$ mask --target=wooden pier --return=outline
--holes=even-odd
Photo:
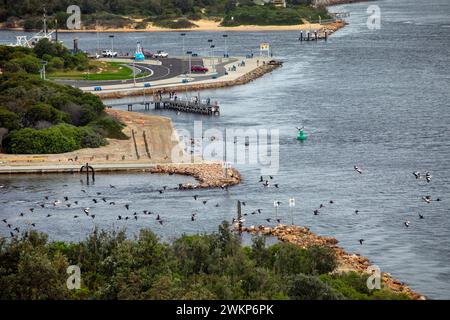
[[[150,105],[153,104],[155,110],[164,109],[174,110],[178,112],[195,113],[212,116],[220,116],[220,107],[217,101],[213,102],[209,99],[201,100],[196,97],[192,100],[168,98],[160,98],[159,96],[155,95],[152,100],[146,100],[145,98],[137,99],[125,99],[121,101],[104,101],[105,105],[110,108],[114,106],[121,106],[126,105],[128,111],[133,111],[133,106],[137,105],[144,106],[144,110],[146,111],[150,110]]]

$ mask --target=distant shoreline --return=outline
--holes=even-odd
[[[231,27],[226,27],[220,26],[220,22],[209,20],[200,20],[193,22],[198,25],[198,27],[192,28],[179,28],[181,29],[166,28],[151,26],[144,29],[137,29],[129,27],[117,28],[106,28],[88,29],[70,30],[62,29],[58,30],[58,33],[110,33],[133,32],[180,32],[213,31],[221,32],[226,31],[244,32],[261,31],[286,31],[315,30],[319,30],[340,21],[339,20],[321,23],[307,23],[295,25],[243,25]],[[5,28],[4,26],[0,26],[0,31],[36,32],[40,30],[33,30],[25,31],[24,28]]]

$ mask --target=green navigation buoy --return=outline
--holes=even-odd
[[[298,130],[297,140],[302,141],[306,140],[307,138],[307,137],[304,132],[303,130]]]

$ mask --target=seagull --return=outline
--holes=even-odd
[[[354,169],[354,170],[358,172],[360,174],[362,174],[362,170],[357,166],[355,164]]]
[[[129,209],[129,204],[125,204],[125,207],[128,211]]]
[[[419,171],[415,171],[414,173],[413,171],[413,175],[414,175],[416,179],[420,179],[421,177],[421,175]]]
[[[359,239],[359,242],[362,246],[363,242],[364,241],[366,240],[363,239]]]
[[[419,219],[424,219],[424,216],[423,215],[419,213],[418,216],[419,214]]]
[[[196,214],[194,213],[192,213],[191,217],[191,221],[195,221],[195,218]]]
[[[404,224],[407,228],[408,227],[410,226],[410,221],[405,221]]]
[[[423,200],[429,204],[431,201],[431,197],[429,196],[425,196],[421,198],[423,199]]]
[[[428,172],[426,172],[426,176],[425,177],[427,182],[429,183],[430,182],[432,177],[430,173]]]
[[[57,200],[53,202],[54,207],[55,206],[61,202],[58,200]]]
[[[86,215],[89,215],[89,208],[84,208],[83,210]]]
[[[268,187],[269,186],[269,182],[267,179],[263,184],[264,187]]]

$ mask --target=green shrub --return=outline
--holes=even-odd
[[[48,104],[42,103],[37,103],[28,109],[24,117],[25,121],[31,125],[35,125],[39,121],[46,121],[55,124],[64,121],[68,121],[68,115],[56,109],[52,106]]]
[[[44,154],[63,153],[73,151],[78,149],[81,147],[79,142],[78,129],[75,127],[64,124],[61,124],[47,129],[39,130],[28,128],[12,131],[4,140],[4,146],[8,153],[19,154]]]
[[[324,283],[320,281],[317,277],[301,274],[297,274],[288,280],[287,289],[288,294],[291,299],[302,300],[340,300],[345,298],[339,293],[334,291],[331,287]]]
[[[80,126],[79,131],[80,144],[82,148],[97,148],[103,146],[105,146],[107,143],[106,139],[97,132],[92,129],[93,128],[87,127],[81,127]]]
[[[183,19],[171,20],[156,20],[152,23],[156,26],[164,28],[177,29],[183,29],[199,27],[196,24],[184,18]]]
[[[89,124],[94,130],[98,132],[103,136],[113,139],[125,140],[130,138],[122,132],[124,125],[117,120],[109,116],[104,116],[94,121]]]
[[[9,130],[14,130],[19,128],[20,126],[20,118],[17,114],[6,109],[2,107],[0,107],[0,128],[5,128]]]
[[[34,74],[38,74],[42,67],[40,60],[35,57],[31,56],[24,56],[26,57],[11,59],[5,66],[5,71],[10,72],[17,72],[20,70],[22,70],[28,73]]]

